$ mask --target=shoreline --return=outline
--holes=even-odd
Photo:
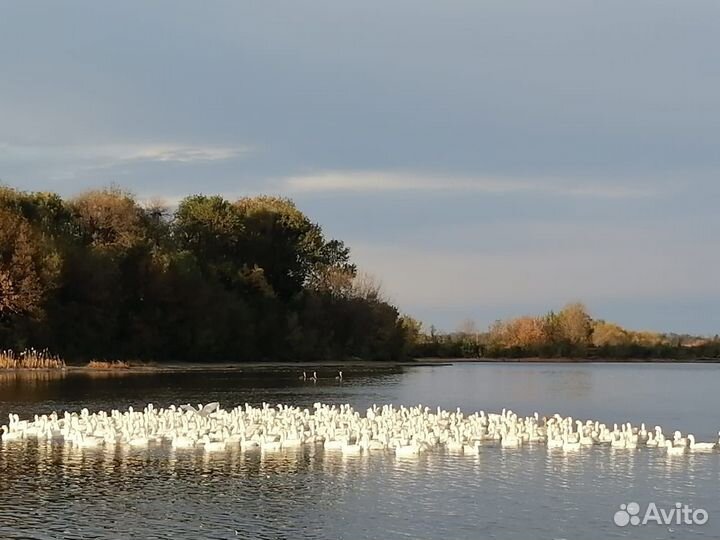
[[[648,358],[556,358],[529,357],[525,358],[465,358],[449,359],[437,358],[438,362],[461,363],[534,363],[557,364],[591,364],[595,363],[632,364],[646,363],[647,364],[686,364],[690,363],[707,364],[720,364],[720,358]],[[432,358],[423,358],[422,361],[432,364],[436,359]]]
[[[365,361],[361,360],[343,361],[323,361],[303,363],[295,362],[258,362],[236,363],[192,363],[140,364],[119,368],[94,368],[83,365],[67,365],[63,368],[12,368],[0,369],[0,373],[7,372],[55,372],[78,373],[116,373],[120,374],[139,373],[156,373],[171,372],[176,373],[200,371],[205,372],[237,372],[267,369],[279,369],[297,371],[325,370],[329,369],[338,370],[350,368],[361,369],[389,369],[407,367],[426,367],[451,366],[454,361],[446,359],[420,359],[401,362],[397,361]]]
[[[648,358],[615,359],[611,358],[545,358],[539,357],[517,358],[441,358],[427,357],[404,361],[365,361],[361,360],[341,361],[322,361],[305,363],[293,362],[206,363],[198,363],[137,364],[119,368],[95,368],[84,365],[67,365],[63,368],[0,368],[0,373],[45,372],[77,374],[90,373],[139,374],[198,372],[237,372],[270,369],[310,371],[314,370],[367,369],[397,369],[407,367],[449,367],[455,364],[475,363],[490,364],[645,364],[720,364],[720,358],[691,358],[682,359]]]

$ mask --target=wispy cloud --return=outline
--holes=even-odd
[[[166,145],[152,145],[140,146],[111,146],[107,148],[100,148],[98,153],[114,156],[120,161],[147,161],[188,163],[192,162],[219,161],[237,158],[252,151],[249,147],[200,146]]]
[[[389,171],[328,171],[315,174],[292,176],[283,179],[282,184],[287,191],[298,193],[329,192],[343,192],[358,193],[365,192],[434,191],[477,192],[496,194],[521,193],[581,197],[618,198],[643,198],[656,196],[660,193],[658,189],[647,184],[584,179],[580,181],[568,178],[535,177],[467,176]]]
[[[178,163],[183,164],[216,162],[238,158],[253,152],[253,148],[248,146],[200,145],[172,143],[112,143],[90,144],[17,144],[0,142],[0,160],[6,164],[42,166],[43,172],[49,172],[53,178],[65,177],[70,178],[80,173],[96,170],[102,170],[142,163]]]
[[[230,159],[252,152],[252,147],[240,146],[189,145],[168,143],[94,144],[54,145],[25,145],[4,143],[0,142],[0,156],[4,159],[24,160],[37,159],[61,159],[65,160],[74,159],[112,163],[138,161],[176,162],[213,161]]]

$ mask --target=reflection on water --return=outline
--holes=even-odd
[[[155,538],[475,538],[577,537],[622,535],[634,538],[671,538],[676,536],[657,528],[626,530],[617,528],[609,521],[620,502],[635,500],[670,505],[677,499],[715,511],[718,462],[715,455],[695,455],[683,460],[668,460],[660,452],[620,451],[604,448],[578,454],[545,451],[544,447],[509,449],[485,446],[478,456],[464,457],[433,452],[414,460],[399,460],[388,454],[348,456],[314,447],[274,453],[232,451],[222,454],[205,454],[201,451],[176,451],[159,447],[144,451],[122,448],[83,450],[68,446],[24,442],[0,447],[0,469],[5,471],[0,499],[0,538],[121,538],[141,537]],[[718,536],[712,522],[694,531],[683,527],[683,535]]]
[[[484,445],[477,456],[456,456],[437,451],[414,459],[398,459],[388,454],[349,456],[312,447],[274,453],[235,450],[217,454],[155,446],[145,450],[117,447],[86,449],[34,441],[0,444],[0,539],[151,538],[163,539],[234,538],[369,539],[432,538],[719,538],[720,510],[716,492],[720,474],[720,454],[696,454],[670,458],[656,449],[621,450],[603,447],[572,454],[549,451],[542,444],[513,449]],[[558,411],[581,418],[595,417],[610,421],[647,419],[668,426],[694,430],[705,439],[715,434],[720,396],[707,390],[715,386],[711,366],[511,366],[469,365],[348,372],[342,386],[328,372],[316,385],[297,381],[297,370],[149,374],[91,378],[75,373],[0,374],[0,413],[15,411],[26,417],[36,413],[85,407],[94,410],[153,402],[159,404],[220,400],[226,407],[237,403],[282,402],[308,406],[317,401],[349,404],[361,408],[375,402],[425,403],[469,410],[511,407],[521,413]],[[620,504],[633,501],[671,506],[677,501],[708,510],[711,522],[703,526],[617,528],[611,521]],[[653,400],[647,400],[648,385],[658,391]]]

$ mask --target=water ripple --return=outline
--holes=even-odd
[[[575,454],[552,451],[541,445],[508,450],[488,443],[476,456],[457,456],[435,451],[414,459],[398,459],[389,454],[346,456],[316,447],[270,454],[237,451],[215,454],[157,446],[143,451],[116,447],[85,451],[69,446],[24,441],[16,444],[0,444],[0,538],[9,540],[110,539],[147,538],[160,540],[231,539],[363,539],[592,538],[720,538],[720,510],[716,492],[720,476],[720,454],[700,454],[671,459],[658,450],[597,448]],[[644,420],[695,431],[700,438],[716,437],[714,412],[720,405],[709,368],[663,368],[652,371],[653,385],[668,399],[652,402],[643,394],[634,399],[633,388],[646,388],[649,367],[572,366],[559,377],[557,366],[460,366],[362,374],[340,386],[328,383],[304,387],[291,370],[279,375],[238,374],[177,376],[80,380],[74,375],[61,378],[37,377],[29,383],[15,376],[0,378],[0,415],[15,410],[23,416],[86,406],[93,410],[146,403],[150,394],[158,407],[169,403],[219,400],[226,404],[269,401],[311,406],[314,401],[347,402],[360,409],[374,402],[424,403],[475,410],[509,406],[526,415],[535,410],[601,418],[608,421]],[[620,504],[634,501],[668,507],[678,501],[709,510],[711,522],[701,527],[616,527],[611,520]],[[680,399],[683,388],[693,388],[694,400]]]

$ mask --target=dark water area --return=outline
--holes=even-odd
[[[621,450],[596,446],[574,454],[555,453],[538,444],[511,450],[487,443],[476,456],[455,456],[439,450],[408,460],[386,453],[352,456],[323,451],[322,445],[268,454],[237,449],[210,455],[200,450],[174,450],[162,445],[139,450],[121,446],[89,449],[32,441],[0,442],[0,539],[121,538],[193,539],[200,538],[404,539],[553,538],[720,538],[720,452],[669,457],[659,449]],[[611,423],[628,421],[695,433],[699,440],[716,440],[720,422],[720,394],[717,390],[720,365],[592,364],[487,364],[459,363],[451,366],[359,367],[344,369],[344,382],[336,381],[334,369],[320,369],[318,383],[299,380],[302,368],[255,368],[238,371],[145,372],[0,372],[0,418],[4,424],[10,411],[26,418],[53,411],[120,408],[218,401],[227,409],[239,404],[281,403],[309,407],[316,402],[352,405],[361,411],[375,403],[438,406],[448,409],[497,411],[506,406],[521,415],[558,413]],[[671,509],[676,502],[707,510],[710,520],[702,525],[615,525],[612,518],[622,505],[632,502]]]

